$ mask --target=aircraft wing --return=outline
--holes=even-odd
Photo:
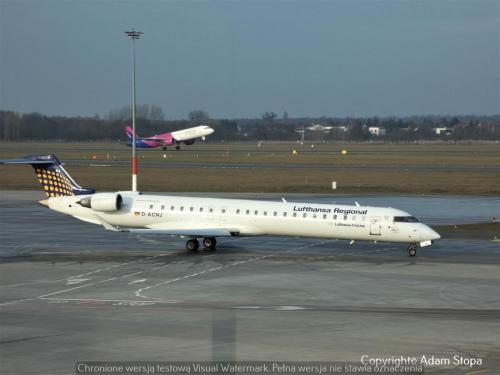
[[[125,232],[147,234],[160,234],[173,236],[194,237],[228,237],[239,236],[240,232],[236,229],[224,228],[202,228],[198,229],[194,228],[179,229],[181,228],[171,229],[139,229],[132,228],[128,229],[122,229],[119,231]]]

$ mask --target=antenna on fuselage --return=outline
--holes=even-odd
[[[140,35],[144,33],[133,29],[129,31],[125,31],[125,34],[131,38],[132,42],[132,68],[133,72],[132,81],[132,127],[133,131],[132,138],[132,191],[135,192],[137,191],[137,167],[136,144],[136,96],[135,73],[135,40],[140,38]]]

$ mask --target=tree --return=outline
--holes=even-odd
[[[161,107],[157,105],[141,104],[143,105],[136,105],[136,118],[139,118],[154,121],[161,121],[165,119],[164,113]],[[132,112],[131,105],[127,105],[122,107],[118,109],[110,110],[106,116],[106,120],[113,121],[122,120],[120,121],[130,120],[132,116]]]
[[[189,112],[188,117],[191,122],[202,122],[206,121],[210,119],[208,112],[201,110],[193,110]]]
[[[277,114],[273,112],[265,112],[262,116],[262,121],[263,119],[265,123],[272,123],[277,118]]]

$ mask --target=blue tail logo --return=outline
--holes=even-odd
[[[42,155],[31,155],[20,159],[0,160],[0,164],[31,164],[35,171],[38,180],[47,196],[50,197],[73,196],[78,195],[86,195],[95,193],[95,189],[89,189],[83,188],[77,184],[71,176],[66,172],[58,158],[52,155],[40,156]]]

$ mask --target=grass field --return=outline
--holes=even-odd
[[[198,144],[183,147],[182,151],[139,150],[140,161],[157,163],[153,166],[141,166],[139,172],[139,188],[145,191],[202,191],[332,193],[331,183],[336,180],[339,193],[378,193],[492,195],[500,195],[500,144],[313,144],[293,144],[252,143],[248,144]],[[13,158],[36,153],[55,154],[63,161],[68,161],[68,170],[81,185],[94,187],[100,190],[127,190],[130,185],[130,168],[125,166],[112,166],[114,161],[128,161],[132,151],[124,145],[108,143],[0,143],[0,159]],[[0,185],[2,189],[32,189],[37,187],[33,174],[28,167],[0,166]],[[318,167],[343,166],[342,170],[323,170]],[[96,166],[72,165],[76,162],[90,161]],[[221,163],[235,168],[215,169]],[[237,168],[240,163],[251,164],[250,168]],[[187,163],[180,168],[170,163]],[[342,149],[347,149],[347,155],[340,154]],[[296,169],[300,165],[308,167]]]

